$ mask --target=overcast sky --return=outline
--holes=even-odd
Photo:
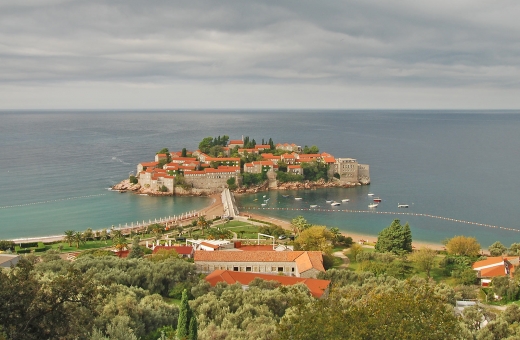
[[[113,109],[248,108],[412,108],[520,109],[520,1],[445,0],[427,1],[407,0],[277,1],[117,0],[110,1],[86,0],[0,0],[0,109],[82,109],[105,108]]]

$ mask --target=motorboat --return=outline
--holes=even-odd
[[[295,197],[295,200],[302,200],[302,198],[300,197]]]
[[[314,205],[310,205],[310,208],[315,208],[319,206],[315,204]]]
[[[372,193],[368,193],[368,196],[374,196],[374,194]]]
[[[349,202],[349,199],[347,198],[343,199],[342,198],[342,202]]]
[[[266,195],[263,195],[263,198],[266,198]]]
[[[326,203],[330,203],[328,204],[332,203],[332,200],[326,200]]]
[[[402,204],[398,203],[398,208],[409,208],[409,205],[407,204]]]
[[[267,204],[266,203],[262,203],[261,206],[266,206]]]
[[[338,202],[335,201],[331,203],[331,206],[337,206],[342,205],[340,204],[342,203]]]
[[[367,206],[370,208],[374,208],[378,207],[378,203],[372,203]]]
[[[378,197],[377,197],[373,198],[374,203],[375,202],[379,202],[378,203],[382,201],[382,199]]]

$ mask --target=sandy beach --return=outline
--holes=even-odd
[[[205,215],[209,220],[217,216],[222,216],[224,213],[224,208],[222,203],[220,194],[214,194],[209,197],[212,199],[211,205],[196,212],[195,214]],[[292,230],[290,221],[284,220],[263,215],[248,211],[241,212],[241,216],[246,216],[255,219],[266,221],[278,225],[287,230],[293,231]],[[355,233],[348,231],[342,231],[342,234],[346,236],[352,237],[354,242],[362,242],[370,244],[377,242],[377,235],[371,235]],[[63,239],[64,235],[56,235],[52,236],[24,238],[13,239],[14,243],[29,242],[55,242]],[[440,243],[436,243],[417,241],[413,241],[413,247],[417,249],[424,247],[428,247],[437,250],[442,250],[446,248]],[[182,221],[181,225],[185,225],[191,222],[193,218],[186,219]],[[123,232],[128,231],[128,229],[124,229]]]

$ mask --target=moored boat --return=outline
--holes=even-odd
[[[374,194],[372,193],[368,193],[368,196],[374,196]]]
[[[342,203],[338,202],[335,201],[331,203],[331,206],[337,206],[342,205],[340,204]]]
[[[302,200],[302,198],[300,197],[295,197],[295,200]]]
[[[398,208],[409,208],[409,205],[407,204],[402,204],[398,203]]]
[[[347,197],[346,199],[342,199],[342,202],[349,202],[349,200]]]
[[[372,203],[367,206],[370,208],[375,208],[379,205],[376,203]]]
[[[313,204],[315,205],[310,205],[310,208],[315,208],[319,206],[317,205]]]
[[[326,203],[332,203],[332,200],[326,200]]]
[[[382,201],[382,199],[378,197],[377,197],[373,198],[374,203],[375,202],[379,202],[378,203]]]

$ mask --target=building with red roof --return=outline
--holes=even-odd
[[[152,253],[153,254],[157,253],[160,250],[175,250],[179,255],[179,256],[187,258],[193,258],[194,252],[194,248],[190,246],[155,246]]]
[[[283,286],[295,285],[300,283],[306,285],[312,296],[318,298],[327,297],[330,284],[330,280],[323,280],[311,278],[302,278],[280,275],[253,273],[241,272],[226,270],[215,270],[204,279],[213,286],[220,282],[225,282],[228,284],[233,284],[238,283],[247,289],[249,285],[253,280],[258,278],[267,281],[275,281],[279,283]]]
[[[322,252],[317,251],[195,251],[194,259],[198,271],[205,273],[211,272],[215,270],[225,270],[271,274],[276,274],[280,273],[290,276],[310,278],[315,278],[319,272],[324,272]]]
[[[482,286],[488,286],[490,283],[493,277],[502,276],[508,276],[513,277],[513,275],[520,262],[520,257],[516,256],[501,256],[497,257],[489,257],[484,260],[475,262],[472,266],[473,270],[477,271],[477,276],[480,280]]]

